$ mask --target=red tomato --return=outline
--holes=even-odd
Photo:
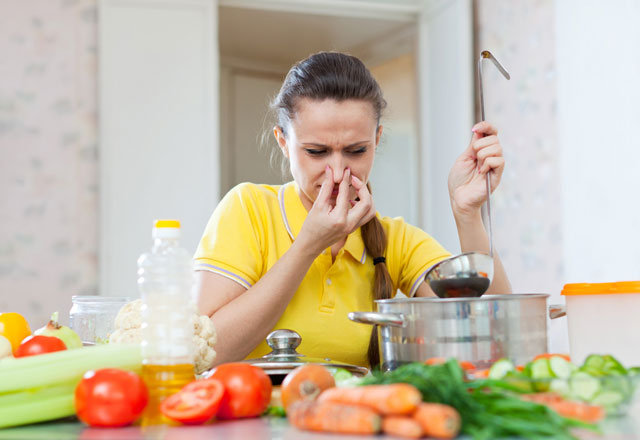
[[[220,381],[225,389],[217,416],[220,419],[229,419],[259,416],[265,411],[270,401],[272,388],[270,379],[262,369],[245,363],[229,363],[218,366],[211,377]]]
[[[169,418],[185,424],[199,424],[207,421],[216,415],[224,392],[224,388],[221,382],[215,379],[209,378],[210,379],[197,380],[186,385],[177,393],[164,400],[161,405],[161,412]]]
[[[38,335],[32,335],[23,340],[17,349],[14,355],[16,358],[42,354],[59,351],[66,350],[67,348],[63,341],[57,337]]]
[[[77,415],[82,421],[91,426],[104,427],[115,427],[128,425],[137,419],[144,409],[148,401],[148,392],[146,386],[140,377],[135,373],[113,368],[107,368],[94,371],[88,371],[75,389],[75,406]]]

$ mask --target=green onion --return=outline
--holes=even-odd
[[[516,393],[522,390],[507,381],[490,379],[469,383],[465,383],[462,369],[453,358],[443,364],[430,366],[419,363],[408,364],[386,373],[374,372],[372,376],[364,379],[362,385],[371,384],[408,383],[413,385],[421,391],[424,401],[442,403],[454,407],[460,414],[462,421],[462,431],[477,440],[485,440],[506,437],[518,437],[530,439],[574,439],[569,428],[576,427],[598,430],[594,425],[564,418],[545,406],[532,402],[521,400]]]

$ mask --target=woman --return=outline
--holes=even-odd
[[[386,104],[378,84],[359,59],[339,53],[318,53],[296,64],[290,71],[272,105],[278,114],[274,135],[291,171],[294,181],[281,186],[242,184],[231,190],[220,203],[212,216],[196,253],[198,304],[201,313],[210,315],[218,332],[217,363],[262,356],[270,350],[263,341],[272,329],[285,328],[296,330],[303,338],[298,351],[310,357],[325,358],[360,365],[377,364],[377,344],[369,326],[349,322],[347,312],[373,310],[373,299],[393,297],[398,289],[410,296],[434,296],[423,276],[432,265],[450,256],[433,238],[399,218],[380,217],[376,212],[368,181],[382,132],[380,117]],[[449,177],[449,192],[463,252],[474,251],[488,253],[488,238],[482,223],[480,209],[486,198],[485,175],[491,169],[492,187],[496,188],[505,167],[496,129],[485,121],[474,125],[470,145],[454,164]],[[494,277],[489,293],[509,293],[511,286],[496,254]]]

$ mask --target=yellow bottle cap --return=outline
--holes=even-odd
[[[159,219],[161,220],[155,220],[154,227],[157,228],[180,228],[180,221],[176,220]]]

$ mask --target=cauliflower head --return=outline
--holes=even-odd
[[[193,322],[194,326],[193,347],[194,345],[194,365],[196,373],[199,374],[211,368],[216,357],[214,346],[217,340],[217,334],[212,322],[208,316],[194,314]],[[142,300],[138,299],[124,305],[115,318],[115,330],[110,334],[109,343],[125,343],[130,344],[141,343],[142,339],[142,334],[141,330],[142,322]]]

